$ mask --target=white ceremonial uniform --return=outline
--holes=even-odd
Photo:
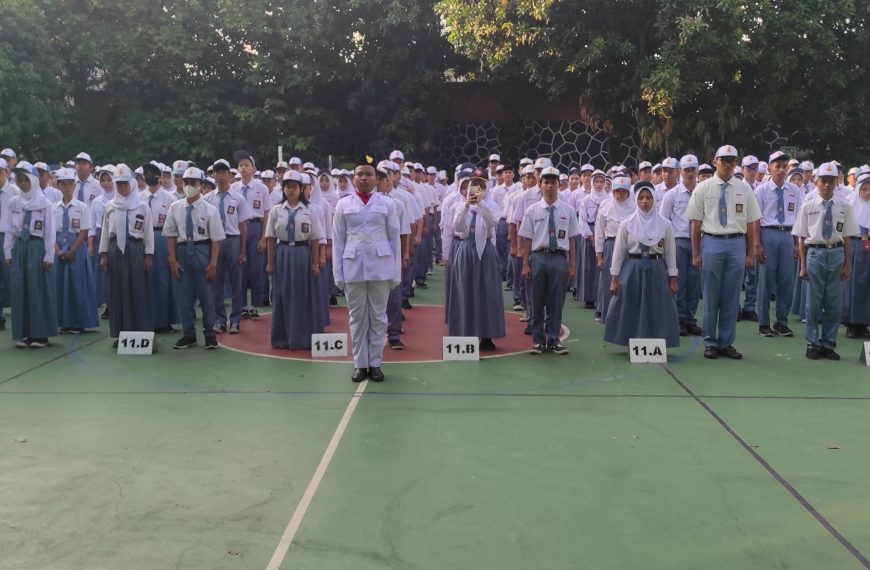
[[[345,290],[350,316],[350,327],[355,368],[364,369],[380,366],[386,337],[387,322],[386,309],[390,289],[401,283],[401,269],[400,224],[394,200],[373,191],[366,204],[356,193],[338,201],[334,218],[333,239],[333,272],[336,286]]]

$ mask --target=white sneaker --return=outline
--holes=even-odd
[[[228,330],[229,334],[239,334],[240,332],[240,328],[239,324],[230,324]]]

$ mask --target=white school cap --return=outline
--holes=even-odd
[[[189,165],[187,161],[183,160],[176,160],[172,166],[172,174],[180,176],[184,174],[185,170],[187,169]]]
[[[638,170],[651,169],[653,165],[649,162],[647,161],[643,161],[638,165]],[[589,166],[591,165],[586,165]]]
[[[132,183],[135,178],[132,171],[128,165],[121,163],[114,167],[114,183],[123,182]]]
[[[716,151],[715,158],[731,157],[736,158],[738,154],[736,147],[729,145],[722,146]]]
[[[202,170],[196,167],[188,167],[182,174],[182,179],[188,179],[204,181],[205,177]]]
[[[612,184],[612,190],[623,190],[630,191],[631,187],[631,181],[630,177],[619,175],[613,179]]]
[[[828,162],[820,165],[817,172],[817,178],[828,177],[839,177],[838,168],[834,162]]]
[[[17,158],[17,156],[14,150],[10,148],[4,148],[0,153],[0,157],[7,158]]]
[[[289,163],[290,166],[301,165],[302,165],[302,161],[299,157],[295,157],[295,156],[290,158]]]
[[[758,165],[759,161],[758,158],[753,155],[746,155],[741,162],[741,166],[745,168],[754,166]]]
[[[402,151],[398,150],[393,150],[390,154],[389,156],[390,160],[399,160],[404,161],[404,155]]]
[[[698,159],[695,155],[687,154],[680,159],[679,163],[682,169],[686,169],[697,168],[699,165]]]
[[[84,152],[79,152],[81,153],[77,154],[74,160],[77,162],[82,161],[86,161],[92,164],[93,164],[92,158],[89,154]]]
[[[662,161],[661,166],[663,168],[676,169],[680,168],[680,162],[675,158],[671,157],[667,157]]]
[[[499,154],[491,154],[489,157],[489,162],[500,162],[501,160]]]
[[[534,163],[534,168],[542,170],[553,166],[552,162],[549,158],[545,157],[539,157]]]
[[[74,170],[69,168],[62,168],[57,171],[56,175],[58,181],[74,181],[76,178],[76,174]]]

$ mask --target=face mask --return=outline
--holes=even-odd
[[[146,174],[144,178],[146,185],[152,187],[158,185],[160,181],[160,177],[156,175],[152,175]]]
[[[189,185],[185,185],[184,188],[185,195],[189,198],[193,198],[199,195],[199,189],[193,186]]]

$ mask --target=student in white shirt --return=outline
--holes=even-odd
[[[849,278],[851,267],[851,237],[860,234],[850,203],[835,196],[838,172],[835,164],[829,162],[819,166],[817,181],[818,195],[804,202],[796,219],[792,233],[800,239],[800,277],[808,282],[807,294],[806,357],[813,360],[823,358],[839,361],[840,357],[835,351],[839,326],[842,315],[843,293],[843,282]]]
[[[567,281],[575,275],[575,237],[582,232],[574,209],[566,202],[558,199],[559,170],[553,167],[546,167],[541,170],[541,183],[542,199],[534,203],[525,210],[518,232],[520,240],[520,250],[523,261],[523,278],[532,281],[530,326],[532,331],[533,346],[529,353],[537,355],[547,351],[562,355],[569,351],[559,342]]]
[[[75,172],[65,168],[58,171],[58,181],[62,194],[62,199],[53,205],[55,220],[56,234],[55,251],[56,255],[55,268],[57,280],[57,294],[58,320],[61,333],[77,334],[99,326],[93,274],[89,264],[86,244],[88,232],[92,225],[91,212],[87,205],[75,199]]]
[[[25,161],[20,161],[14,170],[15,184],[21,192],[11,200],[8,207],[9,212],[3,216],[6,226],[0,229],[5,233],[4,258],[8,269],[11,307],[12,337],[18,348],[43,348],[49,344],[48,339],[57,335],[56,283],[54,262],[55,256],[54,246],[56,238],[52,206],[39,188],[38,179],[32,166]]]
[[[139,191],[134,189],[135,179],[131,169],[126,164],[117,164],[115,171],[114,181],[116,189],[116,196],[106,204],[99,247],[100,265],[108,274],[108,299],[110,336],[115,339],[114,346],[118,343],[117,339],[122,331],[154,331],[154,321],[148,285],[148,274],[152,269],[154,246],[154,234],[150,209],[147,204],[141,201]]]

